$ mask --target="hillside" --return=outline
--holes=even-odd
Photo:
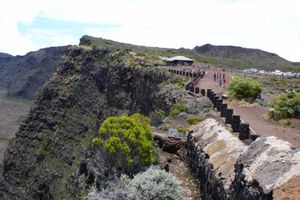
[[[179,55],[183,55],[192,58],[196,61],[200,63],[205,63],[217,66],[226,67],[224,68],[242,69],[255,67],[255,68],[267,70],[273,70],[278,69],[284,71],[300,71],[300,64],[291,62],[282,58],[276,54],[257,49],[252,49],[240,47],[232,46],[216,46],[208,44],[201,46],[197,46],[192,49],[181,48],[177,49],[151,47],[139,46],[130,44],[122,43],[110,40],[106,40],[101,38],[97,38],[89,36],[83,36],[80,41],[80,45],[100,46],[110,48],[122,48],[137,53],[137,55],[143,57],[146,62],[150,62],[150,64],[162,64],[160,61],[160,56],[169,57]]]
[[[254,67],[259,69],[272,70],[278,69],[284,71],[300,71],[300,64],[290,62],[273,53],[266,52],[258,49],[253,49],[231,46],[216,46],[208,44],[201,46],[197,46],[193,49],[175,49],[152,47],[148,47],[129,44],[84,35],[80,40],[80,45],[85,46],[100,46],[104,48],[121,49],[127,52],[131,52],[135,54],[134,59],[127,59],[127,64],[132,66],[139,65],[151,67],[152,66],[162,65],[164,63],[160,60],[160,56],[170,57],[178,55],[183,55],[192,58],[198,62],[228,68],[241,69]],[[35,52],[31,52],[23,56],[13,56],[4,53],[0,53],[0,86],[8,88],[8,96],[18,97],[30,99],[34,99],[46,81],[51,77],[57,66],[61,57],[65,53],[68,46],[62,47],[49,47]]]
[[[151,68],[135,67],[127,66],[124,60],[129,55],[122,51],[98,47],[94,48],[84,46],[75,46],[69,48],[57,70],[43,88],[27,118],[20,126],[15,138],[11,141],[5,154],[3,173],[5,181],[0,182],[0,198],[6,199],[80,199],[86,194],[96,174],[102,184],[107,174],[103,171],[94,171],[99,168],[105,170],[104,163],[100,161],[94,161],[94,159],[101,159],[100,155],[95,156],[92,150],[91,138],[95,137],[100,123],[108,116],[136,112],[147,114],[156,109],[168,109],[169,102],[174,102],[173,97],[167,94],[177,92],[167,89],[172,78],[169,73]],[[83,164],[87,167],[84,172],[79,172]]]
[[[281,57],[274,53],[267,52],[259,49],[253,49],[234,46],[217,46],[208,44],[201,46],[197,46],[192,50],[200,55],[208,56],[215,59],[219,64],[231,66],[231,67],[246,68],[254,67],[260,69],[273,70],[278,69],[283,71],[290,70],[296,70],[294,71],[300,70],[300,66],[299,63],[294,63],[287,60]]]
[[[12,56],[8,54],[0,53],[0,86],[7,88],[8,92],[8,96],[19,97],[29,99],[34,99],[41,88],[44,84],[51,76],[56,69],[61,57],[67,50],[68,46],[64,46],[62,47],[51,47],[43,49],[33,52],[31,52],[23,56]]]

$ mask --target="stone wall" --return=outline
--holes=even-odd
[[[273,199],[273,192],[282,187],[291,179],[298,178],[299,182],[300,168],[300,149],[296,150],[292,150],[289,143],[278,139],[275,137],[259,137],[247,147],[243,142],[233,135],[214,119],[208,119],[192,127],[193,133],[188,134],[188,155],[190,167],[194,175],[199,181],[200,189],[202,194],[202,198],[207,200],[214,199],[233,199],[240,200]]]

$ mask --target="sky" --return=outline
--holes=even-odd
[[[256,48],[275,53],[291,61],[300,61],[300,0],[294,0],[163,0],[33,0],[0,0],[0,51],[14,55],[23,55],[30,51],[34,51],[46,47],[78,44],[81,36],[88,35],[139,45],[175,48],[191,48],[209,43],[216,45],[231,45],[252,48]]]

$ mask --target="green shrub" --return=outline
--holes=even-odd
[[[272,118],[276,120],[288,118],[299,117],[300,115],[300,92],[291,92],[289,93],[282,93],[276,96],[269,105],[272,109],[273,108],[270,112],[271,119]]]
[[[189,111],[186,105],[182,103],[177,103],[179,104],[176,104],[170,112],[169,115],[173,117],[174,116],[178,115],[179,113],[184,112],[188,113]]]
[[[192,116],[188,117],[186,121],[191,125],[196,124],[206,119],[206,118],[198,116]]]
[[[151,125],[156,126],[158,126],[163,123],[163,120],[166,116],[165,112],[162,110],[156,110],[150,113],[151,122]]]
[[[228,87],[228,89],[230,93],[231,96],[240,100],[242,99],[248,101],[252,102],[253,101],[259,96],[262,90],[262,84],[250,78],[247,78],[239,76],[236,76],[232,78]]]
[[[97,196],[107,199],[130,200],[146,200],[150,199],[161,200],[179,200],[180,198],[181,188],[178,179],[171,174],[167,172],[156,167],[149,167],[145,172],[137,174],[133,179],[130,179],[126,176],[122,176],[118,181],[114,181],[110,182],[107,188],[99,192]]]
[[[110,167],[117,169],[121,169],[129,174],[137,172],[141,167],[146,166],[152,164],[156,160],[154,147],[153,144],[153,136],[150,125],[150,119],[140,114],[134,114],[130,116],[125,115],[118,117],[110,117],[105,120],[100,126],[99,130],[100,138],[94,138],[92,141],[94,145],[101,145],[106,153],[105,158]]]
[[[176,128],[177,131],[182,134],[186,134],[187,132],[187,128],[180,126]]]

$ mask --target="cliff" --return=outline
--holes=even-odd
[[[23,56],[13,56],[6,54],[0,53],[0,86],[7,88],[8,92],[8,96],[19,97],[29,99],[34,99],[37,95],[41,88],[44,84],[52,75],[56,69],[58,65],[61,58],[67,50],[68,46],[64,46],[62,47],[51,47],[43,49],[33,52],[31,52]]]
[[[124,64],[123,57],[126,53],[105,48],[95,48],[75,46],[69,48],[59,67],[44,87],[27,118],[21,125],[15,139],[11,141],[5,155],[3,173],[4,179],[0,184],[0,199],[80,199],[87,191],[91,185],[95,174],[100,177],[108,176],[94,171],[93,164],[101,165],[101,162],[94,162],[95,157],[91,145],[91,140],[95,135],[101,121],[109,116],[125,113],[140,112],[146,114],[153,110],[162,108],[166,109],[175,99],[166,92],[164,87],[169,85],[172,78],[168,72],[150,68],[134,67],[129,67]],[[98,154],[97,159],[101,159]]]

